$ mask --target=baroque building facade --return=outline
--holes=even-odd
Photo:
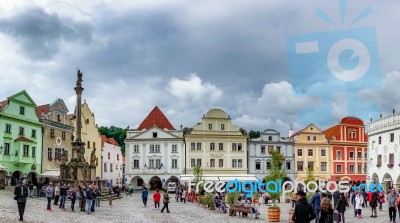
[[[68,115],[68,109],[63,100],[59,98],[54,102],[36,107],[36,113],[43,126],[43,130],[42,169],[41,177],[46,178],[60,178],[60,165],[63,152],[66,152],[69,161],[72,156],[72,138],[74,129]]]
[[[10,186],[14,186],[17,180],[24,179],[31,181],[36,185],[38,181],[38,176],[41,172],[42,158],[42,124],[40,123],[35,111],[36,104],[25,90],[8,97],[5,101],[0,101],[0,176],[0,184]]]
[[[259,137],[250,139],[248,143],[248,161],[249,165],[248,170],[249,174],[253,174],[259,179],[264,179],[268,175],[271,163],[271,157],[270,152],[274,150],[280,151],[280,152],[285,158],[283,167],[287,175],[285,181],[294,181],[295,177],[295,166],[292,138],[286,137],[282,137],[278,131],[272,129],[268,129],[263,131]]]
[[[176,130],[160,109],[156,106],[141,123],[137,129],[133,130],[127,130],[127,137],[125,141],[125,173],[126,183],[131,185],[136,189],[146,186],[151,189],[160,189],[167,186],[169,182],[175,182],[179,185],[179,179],[184,169],[184,151],[185,145],[182,130]]]

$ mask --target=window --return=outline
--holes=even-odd
[[[55,148],[55,160],[61,160],[61,148]]]
[[[118,166],[117,164],[115,169],[118,170]]]
[[[368,172],[367,171],[367,165],[365,163],[364,168],[364,173]]]
[[[268,153],[272,153],[273,151],[273,146],[268,146]]]
[[[201,159],[197,159],[197,166],[201,167],[202,165],[202,160]]]
[[[313,150],[312,149],[308,149],[308,156],[313,156]]]
[[[7,133],[11,133],[11,125],[10,124],[6,124],[5,131]]]
[[[342,165],[337,165],[336,168],[336,172],[338,173],[342,173]]]
[[[20,115],[25,115],[25,108],[21,106],[20,109]]]
[[[299,171],[303,171],[304,170],[303,167],[303,161],[298,161],[297,164],[297,170]]]
[[[96,143],[94,141],[93,143],[93,147],[95,150],[96,146]]]
[[[48,148],[48,159],[51,160],[52,160],[52,148]]]
[[[153,132],[152,135],[153,133],[153,138],[157,138],[157,132]]]
[[[390,142],[394,142],[394,133],[391,133],[390,136]]]
[[[315,136],[313,136],[313,141],[316,141],[317,137]]]
[[[350,165],[349,168],[349,173],[354,173],[354,165]]]
[[[201,150],[201,143],[199,141],[197,144],[197,150]]]
[[[61,120],[61,115],[59,114],[57,114],[57,121],[60,122]]]
[[[55,131],[56,130],[52,129],[50,131],[50,137],[55,137]]]
[[[139,145],[134,145],[134,153],[139,153]]]
[[[153,159],[150,159],[149,162],[149,169],[154,169],[155,168],[155,164]]]
[[[108,164],[104,163],[104,172],[107,172],[107,165]]]
[[[90,141],[88,141],[87,144],[88,148],[90,148]]]
[[[225,130],[225,125],[223,124],[221,124],[221,130]]]
[[[362,165],[358,165],[357,168],[357,173],[362,173]]]
[[[364,154],[364,159],[367,160],[368,154],[366,151]]]
[[[313,171],[314,171],[314,162],[312,161],[308,161],[308,170]]]
[[[321,162],[321,171],[326,171],[327,167],[327,162]]]
[[[62,132],[62,139],[65,140],[66,138],[66,134],[63,130]]]
[[[10,144],[9,143],[5,143],[4,146],[4,155],[10,155]]]
[[[337,159],[341,159],[341,151],[336,151],[336,157]]]
[[[112,158],[111,157],[111,155],[109,151],[108,153],[108,159]]]
[[[307,141],[311,141],[311,136],[307,136]]]
[[[24,127],[20,127],[19,130],[19,135],[23,136],[24,134]]]
[[[261,164],[258,160],[255,164],[255,169],[257,170],[261,170]]]
[[[354,139],[356,138],[356,132],[354,131],[350,131],[349,134],[349,138]]]
[[[210,143],[210,150],[215,150],[215,143]]]
[[[156,159],[156,168],[160,169],[161,167],[161,159]]]
[[[155,151],[155,145],[150,145],[150,153],[154,153]]]
[[[276,149],[280,154],[281,151],[281,146],[277,146]]]
[[[208,127],[209,130],[212,130],[212,124],[209,124]]]
[[[219,143],[219,149],[220,151],[223,150],[223,143]]]
[[[267,170],[270,170],[271,168],[271,162],[267,162]]]
[[[195,150],[195,147],[196,145],[193,141],[191,144],[191,150]]]
[[[265,154],[265,146],[261,146],[261,154]]]
[[[113,172],[113,164],[110,164],[110,172]]]
[[[291,170],[291,162],[289,161],[287,162],[286,163],[286,170]]]
[[[171,161],[172,165],[172,168],[178,168],[177,165],[177,159],[172,159],[172,163]]]
[[[394,154],[389,154],[389,162],[390,164],[394,164]]]
[[[155,151],[156,153],[160,153],[160,145],[158,144],[156,145],[155,146]]]
[[[272,136],[269,136],[268,139],[268,141],[272,141]]]
[[[302,149],[298,149],[297,154],[299,155],[297,156],[302,156]]]
[[[357,158],[360,159],[362,158],[362,152],[357,152]]]
[[[238,159],[238,168],[242,168],[243,166],[243,164],[241,163],[243,163],[242,160],[243,159]]]
[[[234,159],[232,161],[232,168],[236,168],[237,166],[237,161],[238,160]]]
[[[236,151],[237,149],[237,144],[236,143],[232,143],[232,151]]]
[[[139,169],[139,160],[138,159],[134,159],[136,160],[132,160],[134,161],[133,166],[134,169]]]
[[[382,155],[378,155],[377,158],[377,165],[380,166],[381,166],[382,162]]]
[[[196,166],[196,162],[195,159],[191,159],[191,166],[192,168]]]
[[[326,156],[326,149],[321,149],[321,156]]]
[[[223,159],[219,159],[219,166],[221,169],[224,165],[224,160]]]
[[[23,145],[23,156],[27,157],[28,155],[29,157],[29,145]]]
[[[119,154],[117,154],[117,159],[119,162]]]
[[[350,159],[354,159],[354,152],[352,151],[349,152],[349,157]]]
[[[238,143],[238,151],[242,151],[242,143]]]
[[[177,153],[177,145],[175,144],[173,145],[172,146],[172,153]]]
[[[378,144],[381,144],[381,136],[379,136],[378,140]]]
[[[34,147],[32,147],[32,158],[35,158],[36,156],[36,148]]]
[[[215,167],[215,159],[210,159],[210,167]]]

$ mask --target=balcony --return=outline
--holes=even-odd
[[[15,160],[15,162],[20,163],[26,164],[33,163],[34,163],[35,158],[33,158],[29,156],[25,156],[19,155],[21,156],[17,156]]]

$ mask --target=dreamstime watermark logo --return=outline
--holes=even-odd
[[[236,179],[226,182],[216,181],[218,182],[210,181],[201,181],[197,183],[190,181],[189,192],[191,191],[191,187],[195,185],[196,192],[199,193],[201,188],[208,193],[218,192],[222,193],[226,191],[227,192],[245,192],[247,197],[251,197],[255,193],[259,191],[263,193],[267,192],[270,193],[287,193],[297,191],[300,187],[306,192],[315,193],[317,190],[321,192],[328,192],[333,193],[337,191],[341,193],[349,192],[350,190],[349,181],[329,181],[326,183],[320,180],[316,181],[311,181],[307,183],[303,181],[299,181],[295,180],[294,182],[289,181],[283,182],[281,179],[276,182],[275,181],[271,181],[264,183],[259,179],[253,182],[251,181],[240,181]],[[361,189],[362,187],[356,188]]]

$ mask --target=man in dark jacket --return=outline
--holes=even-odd
[[[22,180],[21,179],[15,188],[14,193],[15,197],[13,198],[17,201],[19,214],[20,218],[19,221],[23,221],[23,217],[26,205],[26,201],[28,196],[28,189],[26,185],[24,185]]]
[[[341,216],[341,222],[344,223],[345,223],[345,217],[344,219],[346,207],[347,205],[347,201],[344,195],[344,193],[340,193],[339,196],[338,204],[337,204],[336,208],[338,211],[338,212]]]
[[[93,202],[93,194],[92,185],[89,185],[88,189],[86,191],[86,210],[87,214],[91,214],[91,206]]]
[[[321,208],[321,199],[320,195],[318,191],[316,191],[316,193],[312,196],[311,201],[312,202],[310,202],[313,208],[314,214],[316,215],[315,222],[315,223],[319,223],[319,216]]]
[[[379,193],[380,192],[376,191],[372,193],[370,201],[370,205],[372,210],[372,213],[370,217],[375,218],[377,217],[377,209],[376,211],[378,204]]]
[[[303,191],[298,191],[297,194],[299,197],[299,199],[295,207],[294,213],[292,217],[292,220],[296,223],[309,223],[316,218],[316,216],[311,205],[307,202],[306,195],[307,194]]]
[[[337,207],[338,202],[340,198],[340,194],[339,191],[335,191],[333,194],[334,207]]]

